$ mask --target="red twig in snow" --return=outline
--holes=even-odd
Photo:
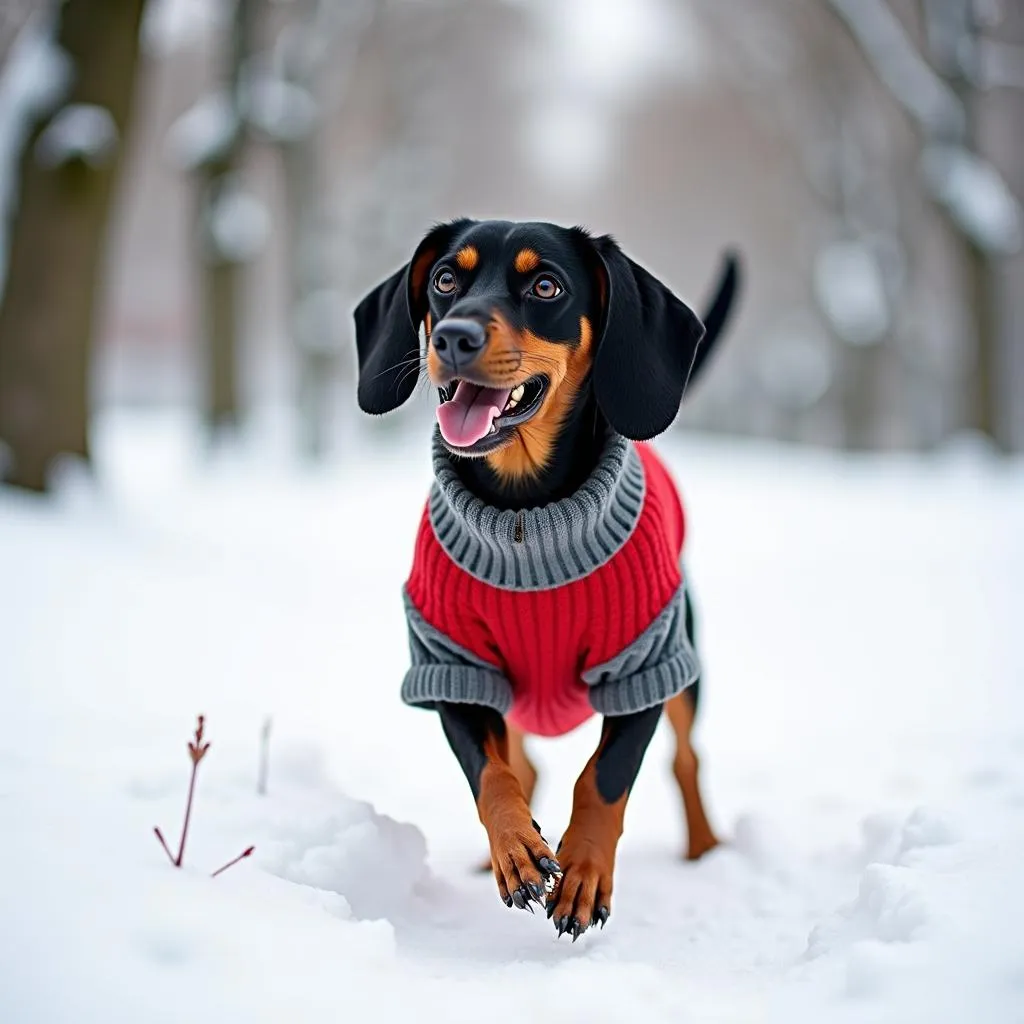
[[[192,767],[188,790],[184,817],[177,856],[173,855],[159,827],[154,827],[154,832],[172,865],[178,868],[182,866],[194,799],[198,766],[210,748],[210,743],[204,741],[205,717],[199,714],[193,739],[189,743],[187,748]],[[212,878],[253,853],[255,848],[251,846],[240,855],[214,872]]]
[[[172,866],[177,866],[175,859],[168,846],[159,827],[154,827],[154,832],[165,852]]]
[[[187,798],[185,813],[178,852],[174,865],[181,868],[185,848],[193,803],[196,777],[199,764],[209,749],[210,742],[203,743],[204,731],[204,716],[199,714],[194,738],[187,747],[192,766]]]
[[[254,846],[250,846],[236,857],[212,873],[211,877],[215,878],[220,874],[249,856],[251,856],[255,848]]]

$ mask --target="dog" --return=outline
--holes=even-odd
[[[729,252],[703,320],[656,278],[628,257],[611,237],[551,224],[461,220],[438,225],[422,239],[409,262],[367,294],[355,310],[359,405],[366,414],[385,414],[406,403],[423,374],[440,395],[433,445],[434,481],[421,520],[405,591],[411,661],[401,689],[405,703],[434,710],[468,782],[489,841],[491,867],[505,906],[532,910],[535,902],[571,940],[610,917],[616,852],[628,797],[662,713],[675,733],[674,774],[681,793],[688,833],[687,858],[697,859],[718,844],[703,807],[691,731],[698,702],[700,669],[695,647],[693,603],[680,565],[686,521],[674,483],[647,441],[664,432],[674,420],[686,387],[701,371],[729,316],[739,285],[739,259]],[[547,844],[529,808],[538,775],[525,752],[524,735],[563,735],[596,713],[604,715],[600,741],[575,785],[570,823],[556,851]]]

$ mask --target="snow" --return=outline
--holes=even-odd
[[[79,104],[68,105],[58,111],[38,138],[35,149],[35,156],[43,166],[54,167],[79,159],[94,167],[100,167],[108,162],[117,146],[119,135],[117,125],[108,109],[94,104]]]
[[[182,170],[195,170],[224,153],[231,144],[237,127],[237,123],[230,95],[224,89],[208,94],[199,100],[171,125],[167,138],[167,149],[169,157],[173,164]]]
[[[872,250],[860,241],[840,241],[826,246],[817,255],[814,268],[814,283],[816,296],[823,311],[838,336],[851,345],[868,346],[881,341],[889,328],[889,310],[881,268]]]
[[[159,56],[168,56],[181,49],[194,45],[210,34],[211,30],[226,20],[231,8],[222,0],[147,0],[144,10],[141,32],[141,40],[147,52]]]
[[[318,112],[317,100],[306,88],[266,72],[252,76],[245,89],[246,116],[251,125],[267,139],[282,144],[295,143],[307,136],[315,125]]]
[[[999,172],[990,162],[962,147],[935,144],[927,147],[922,155],[921,166],[926,184],[937,201],[945,206],[963,231],[983,250],[1000,254],[1013,254],[1020,249],[1024,227],[1020,204]]]
[[[216,258],[234,262],[244,262],[254,259],[262,250],[271,231],[271,216],[265,204],[253,194],[245,189],[232,175],[223,181],[216,195],[212,199],[207,211],[207,229],[212,251]]]
[[[785,317],[765,333],[756,367],[759,386],[785,409],[809,409],[822,399],[832,385],[835,377],[835,366],[829,340],[816,320],[808,314],[796,314]]]
[[[95,485],[66,469],[53,502],[0,490],[0,656],[5,725],[0,734],[0,1019],[13,1022],[432,1021],[611,1021],[862,1022],[1011,1022],[1024,1017],[1024,686],[1024,650],[1018,640],[1024,602],[1024,467],[963,446],[932,458],[850,457],[676,436],[658,443],[685,489],[705,677],[699,737],[710,813],[731,844],[695,865],[681,863],[682,831],[667,730],[656,735],[629,806],[610,925],[570,945],[542,918],[504,909],[489,878],[468,871],[485,847],[469,793],[433,715],[401,707],[397,691],[407,656],[400,593],[430,469],[425,438],[352,430],[350,447],[320,471],[294,465],[257,442],[202,455],[198,432],[187,419],[117,412],[98,422]],[[573,781],[597,739],[596,721],[533,750],[542,772],[537,818],[555,842],[565,824]],[[206,713],[211,749],[201,765],[185,870],[171,869],[151,832],[158,824],[174,845],[189,773],[185,746],[197,712]],[[268,796],[255,793],[260,732],[272,715]],[[253,843],[255,854],[214,880],[208,873]]]

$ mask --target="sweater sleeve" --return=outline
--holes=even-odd
[[[508,680],[499,669],[457,644],[423,617],[405,590],[404,597],[409,633],[411,665],[404,679],[401,692],[404,703],[433,710],[439,703],[467,703],[485,705],[504,715],[512,705],[512,689]]]
[[[696,652],[687,634],[685,585],[681,585],[656,619],[627,647],[613,658],[582,673],[583,681],[590,686],[590,703],[599,714],[611,716],[629,714],[660,704],[681,692],[700,677],[700,665]]]

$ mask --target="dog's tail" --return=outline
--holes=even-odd
[[[711,303],[703,317],[705,334],[698,348],[690,370],[689,383],[692,384],[706,362],[729,319],[732,308],[742,283],[742,274],[739,256],[735,251],[730,250],[725,253],[718,283]]]

